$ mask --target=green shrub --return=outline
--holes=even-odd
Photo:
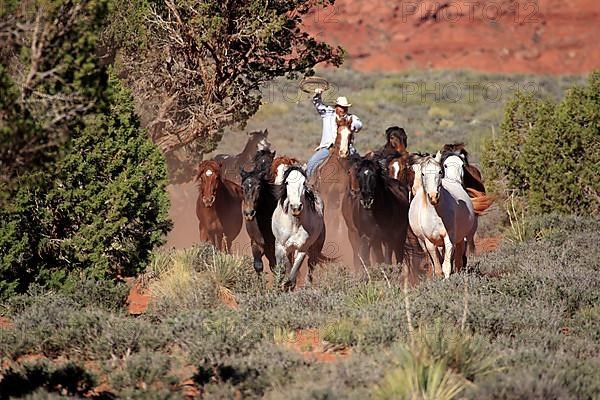
[[[591,74],[586,86],[575,86],[568,91],[564,99],[558,104],[550,100],[537,100],[533,94],[517,93],[515,97],[507,106],[501,127],[502,135],[498,138],[493,138],[485,144],[482,159],[486,177],[497,182],[497,189],[510,191],[526,197],[533,212],[557,212],[584,215],[600,213],[600,184],[597,178],[597,167],[600,162],[600,70]]]
[[[24,292],[33,281],[54,288],[73,285],[72,281],[79,279],[80,273],[90,278],[101,280],[133,275],[140,272],[155,246],[162,243],[170,224],[168,220],[168,198],[166,192],[166,169],[163,156],[147,137],[134,112],[130,93],[113,77],[110,82],[109,105],[101,113],[85,116],[83,128],[74,132],[68,151],[54,166],[55,170],[30,181],[26,176],[10,203],[0,214],[0,250],[3,256],[0,260],[1,297],[5,297],[15,291]]]

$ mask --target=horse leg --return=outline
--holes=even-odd
[[[306,253],[306,252],[297,251],[295,257],[294,263],[287,282],[285,286],[292,290],[295,288],[296,280],[300,267],[305,257]]]
[[[463,239],[455,246],[454,251],[454,269],[457,274],[462,270],[462,268],[466,266],[466,246],[465,248],[466,241]]]
[[[325,228],[324,228],[314,244],[313,244],[309,250],[308,267],[308,281],[312,286],[313,280],[313,274],[314,268],[317,264],[319,260],[319,257],[323,248],[325,241]]]
[[[277,265],[276,271],[273,271],[277,277],[277,284],[280,284],[282,282],[289,263],[286,247],[279,243],[276,243],[275,248],[276,265]]]
[[[260,275],[263,270],[263,260],[262,262],[263,249],[261,245],[255,241],[253,240],[251,244],[252,253],[253,257],[253,266],[256,272],[256,273]]]
[[[449,278],[452,268],[453,255],[454,251],[454,247],[450,238],[448,234],[444,238],[445,250],[444,255],[444,259],[442,267],[445,279]]]
[[[442,268],[440,264],[439,254],[437,248],[434,243],[428,240],[425,240],[425,246],[433,264],[434,276],[441,276],[442,274]]]
[[[371,248],[372,250],[374,263],[380,264],[384,262],[385,262],[385,260],[382,248],[383,244],[381,240],[376,240],[372,242]]]
[[[359,249],[358,254],[359,252],[359,257],[361,264],[364,268],[370,266],[370,244],[367,238],[363,236],[363,237],[360,238]]]

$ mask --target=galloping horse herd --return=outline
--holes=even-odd
[[[211,160],[202,161],[197,170],[199,194],[196,206],[201,241],[210,242],[220,250],[230,251],[232,242],[240,233],[243,220],[250,239],[254,268],[259,275],[263,270],[263,255],[268,260],[271,271],[277,273],[282,288],[293,289],[303,260],[308,256],[308,278],[311,282],[313,269],[318,263],[335,260],[322,254],[326,238],[346,235],[352,248],[355,268],[365,267],[372,262],[402,265],[407,249],[412,246],[428,256],[434,275],[448,278],[452,271],[457,272],[466,265],[468,255],[473,253],[477,219],[493,202],[493,198],[485,194],[480,172],[470,164],[463,144],[446,145],[435,155],[424,153],[407,153],[406,142],[389,137],[382,149],[361,156],[349,153],[348,145],[352,142],[346,120],[339,117],[336,142],[330,149],[329,156],[311,177],[307,176],[304,165],[290,156],[275,157],[275,151],[271,150],[267,131],[252,132],[243,151],[237,155],[219,155]]]

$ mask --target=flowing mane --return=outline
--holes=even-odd
[[[284,165],[293,166],[298,164],[300,162],[296,159],[291,157],[285,156],[281,156],[274,159],[271,165],[271,177],[273,177],[273,180],[277,175],[279,166]]]

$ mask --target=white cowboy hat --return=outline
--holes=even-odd
[[[352,105],[352,104],[348,102],[347,98],[343,96],[341,96],[336,99],[336,106],[349,107],[353,106]]]

